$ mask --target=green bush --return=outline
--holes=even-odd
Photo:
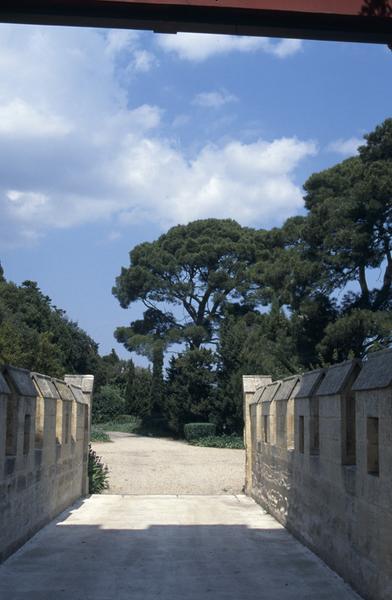
[[[167,380],[165,392],[165,399],[163,409],[163,415],[167,420],[169,427],[176,436],[182,437],[185,425],[191,423],[203,423],[214,420],[209,417],[213,413],[216,400],[216,387],[217,381],[216,368],[216,358],[211,350],[201,348],[186,351],[171,359],[167,372]]]
[[[211,436],[215,436],[216,428],[215,424],[211,423],[189,423],[184,425],[184,434],[185,438],[189,441],[204,438]]]
[[[224,435],[220,436],[209,436],[189,441],[192,445],[217,448],[240,449],[244,449],[243,438],[239,436],[233,435]]]
[[[114,420],[120,415],[124,413],[125,405],[125,401],[121,390],[117,385],[108,384],[101,387],[94,397],[92,407],[92,419],[93,423],[104,423],[110,420]]]
[[[109,436],[103,429],[98,426],[92,426],[91,430],[90,441],[93,442],[109,442],[111,441]]]
[[[138,417],[133,416],[135,415],[127,414],[123,414],[125,415],[120,415],[115,418],[114,421],[118,423],[133,423],[139,421]]]
[[[89,447],[88,476],[89,480],[89,490],[90,494],[100,494],[109,487],[109,482],[108,467],[102,463],[101,459],[91,447],[91,444]]]
[[[159,437],[172,437],[173,433],[168,425],[167,421],[164,417],[158,416],[150,415],[143,418],[140,425],[137,429],[137,433],[142,436]]]

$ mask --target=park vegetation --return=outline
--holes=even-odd
[[[280,227],[254,230],[227,219],[205,219],[173,227],[155,241],[139,244],[130,251],[130,265],[121,269],[112,292],[125,310],[136,303],[144,305],[143,317],[117,329],[114,336],[130,352],[147,358],[152,368],[136,367],[133,361],[120,359],[114,351],[100,357],[97,344],[46,297],[34,282],[26,281],[20,287],[8,281],[0,271],[0,360],[58,377],[68,373],[94,373],[96,380],[93,419],[102,432],[106,422],[127,424],[126,415],[136,417],[127,423],[131,430],[165,432],[183,437],[186,423],[212,423],[218,435],[230,438],[242,430],[242,403],[241,380],[243,374],[268,374],[276,378],[361,356],[392,345],[392,118],[367,135],[357,155],[310,177],[304,186],[304,214],[290,218]]]

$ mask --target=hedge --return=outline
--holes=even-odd
[[[184,433],[185,439],[189,441],[193,440],[197,440],[206,437],[215,436],[216,428],[215,424],[211,423],[189,423],[184,425]]]

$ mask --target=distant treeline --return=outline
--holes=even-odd
[[[109,420],[120,414],[128,413],[135,403],[135,394],[141,397],[145,394],[149,398],[152,376],[150,370],[134,366],[132,359],[122,361],[113,349],[109,355],[100,356],[97,343],[73,321],[69,320],[64,311],[53,305],[51,299],[42,293],[35,281],[25,281],[19,286],[6,280],[3,269],[0,264],[0,363],[13,365],[52,376],[62,378],[66,373],[95,374],[95,384],[93,416],[95,421]],[[129,393],[131,402],[127,402],[127,393]]]

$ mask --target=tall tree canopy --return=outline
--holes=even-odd
[[[170,408],[170,419],[178,432],[181,423],[192,415],[215,420],[218,427],[238,430],[241,426],[241,375],[261,372],[277,377],[357,356],[362,358],[369,352],[392,344],[392,119],[388,119],[367,136],[357,155],[310,177],[304,185],[304,214],[291,217],[281,226],[269,230],[244,228],[230,220],[208,219],[173,228],[154,242],[137,245],[130,253],[130,266],[122,269],[113,291],[124,308],[135,302],[142,302],[146,308],[142,319],[116,330],[116,338],[130,350],[147,356],[153,361],[153,372],[158,375],[162,392],[162,369],[164,353],[173,342],[185,342],[186,350],[176,359],[172,359],[166,381],[164,404]],[[195,380],[198,368],[204,370],[208,386],[191,394],[187,383]],[[180,409],[183,397],[193,410]],[[216,351],[212,356],[211,342],[217,342]]]
[[[249,289],[248,268],[253,260],[255,249],[254,230],[244,228],[232,220],[205,219],[174,227],[156,241],[138,245],[130,252],[130,266],[122,269],[113,289],[114,294],[124,308],[137,301],[141,301],[148,308],[162,315],[161,320],[172,320],[171,329],[176,339],[186,341],[191,349],[198,349],[202,343],[214,341],[225,304],[231,299],[247,294]],[[175,313],[167,311],[169,305]]]

